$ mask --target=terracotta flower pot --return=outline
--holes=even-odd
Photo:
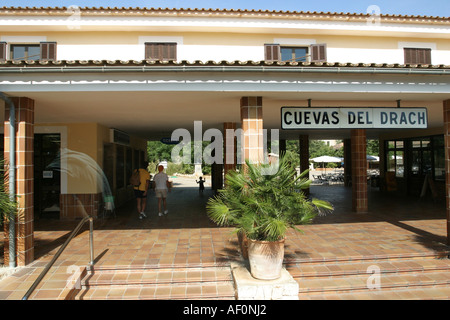
[[[274,280],[280,278],[284,256],[284,247],[285,239],[277,241],[260,241],[248,239],[248,254],[251,274],[254,278],[262,280]]]

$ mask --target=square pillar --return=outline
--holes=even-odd
[[[287,149],[286,144],[286,140],[284,139],[280,139],[279,142],[279,153],[280,157],[285,154]]]
[[[445,157],[445,161],[446,179],[445,183],[446,189],[446,202],[447,224],[447,245],[450,245],[450,100],[446,100],[443,104],[443,115],[444,125]]]
[[[309,136],[307,135],[300,135],[299,137],[300,157],[300,172],[302,172],[308,169],[309,169]]]
[[[351,158],[352,160],[351,153],[351,139],[344,139],[344,185],[347,187],[351,186],[352,164],[351,166],[352,163]]]
[[[249,160],[252,163],[259,163],[263,162],[264,148],[263,123],[262,112],[262,97],[242,97],[240,103],[241,117],[241,121],[244,138],[242,149],[242,154],[245,160]]]
[[[309,136],[307,135],[300,135],[299,138],[299,145],[300,151],[299,149],[300,159],[300,173],[304,172],[305,170],[309,169]],[[302,191],[307,195],[309,195],[310,188],[309,190],[309,188]]]
[[[223,164],[219,164],[215,162],[211,164],[211,180],[212,190],[216,191],[223,188]]]
[[[16,255],[17,259],[16,264],[19,266],[24,266],[34,261],[34,160],[34,100],[24,97],[20,98],[12,98],[16,111],[16,192],[18,204],[18,211],[16,219]],[[5,105],[5,132],[4,136],[5,148],[4,154],[5,162],[8,162],[10,149],[9,144],[10,133],[9,130],[9,106]],[[9,226],[5,223],[5,263],[9,263]]]
[[[224,144],[224,162],[223,166],[224,170],[224,177],[231,170],[236,170],[236,158],[237,146],[235,133],[237,127],[236,123],[232,122],[223,122]]]
[[[365,129],[353,129],[351,132],[351,141],[352,183],[352,210],[358,213],[368,213],[368,198],[367,175],[366,141],[366,133]]]

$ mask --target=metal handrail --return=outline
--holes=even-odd
[[[46,266],[37,279],[33,283],[32,285],[23,297],[22,300],[27,300],[56,261],[65,249],[69,243],[75,236],[79,231],[86,221],[90,221],[89,241],[90,245],[90,261],[89,266],[93,266],[94,262],[93,236],[93,217],[85,216],[80,222],[77,226],[72,232],[68,238],[55,255],[52,259]]]

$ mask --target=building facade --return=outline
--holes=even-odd
[[[88,214],[97,215],[106,193],[114,196],[118,206],[133,196],[126,179],[146,156],[146,141],[170,138],[175,129],[185,129],[194,136],[201,124],[201,135],[209,129],[219,129],[224,135],[224,159],[229,158],[233,146],[227,146],[227,129],[244,129],[243,154],[246,159],[261,160],[264,154],[264,130],[279,130],[280,148],[285,140],[300,140],[301,168],[308,169],[308,140],[313,139],[339,139],[345,142],[347,175],[352,182],[354,212],[368,212],[366,139],[380,140],[380,164],[382,180],[394,177],[396,188],[406,193],[419,194],[425,180],[430,182],[438,197],[445,198],[448,194],[448,121],[450,113],[450,18],[439,17],[297,12],[195,9],[102,8],[4,8],[0,10],[0,92],[2,96],[4,123],[3,130],[5,159],[10,159],[11,130],[15,130],[16,192],[20,197],[17,238],[18,264],[27,264],[33,260],[33,221],[40,216],[55,214],[61,219],[75,219],[80,216],[79,202]],[[283,120],[301,123],[300,118],[282,117],[282,108],[296,107],[318,127],[283,128]],[[333,118],[324,119],[323,114],[331,111],[355,114],[352,125],[334,126]],[[372,126],[373,120],[367,114],[380,109],[390,117],[384,126]],[[222,163],[214,170],[219,186],[221,182]],[[225,171],[234,168],[236,159],[223,163]],[[426,113],[424,118],[419,118],[419,111]],[[15,119],[10,118],[13,107]]]

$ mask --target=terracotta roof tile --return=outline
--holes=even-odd
[[[358,13],[303,11],[287,11],[267,10],[245,9],[223,9],[201,8],[169,8],[125,7],[79,7],[82,14],[91,15],[165,15],[201,15],[255,17],[291,18],[326,19],[365,19],[371,16],[369,13]],[[0,7],[0,14],[5,15],[33,15],[50,14],[54,15],[69,14],[69,7]],[[423,20],[431,21],[450,22],[450,17],[390,14],[381,14],[380,18],[388,20],[392,22],[398,21],[399,22],[407,20],[414,22],[424,22]]]

